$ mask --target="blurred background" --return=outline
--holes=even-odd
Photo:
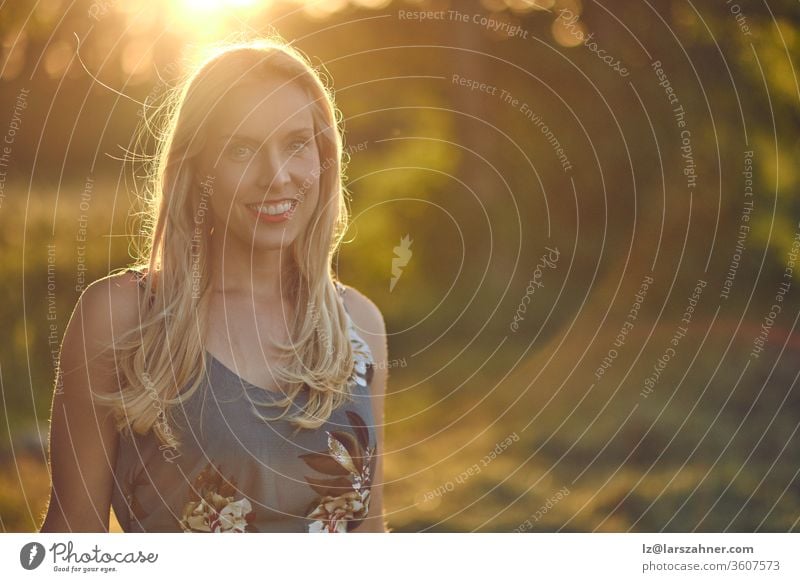
[[[63,331],[82,288],[129,262],[141,174],[127,161],[144,104],[151,105],[212,43],[239,35],[280,33],[325,68],[344,118],[352,228],[335,265],[341,280],[361,290],[383,310],[389,334],[390,377],[386,401],[385,496],[387,520],[393,531],[800,531],[800,414],[798,311],[800,288],[799,60],[800,14],[796,0],[715,2],[594,0],[328,1],[184,0],[32,0],[0,3],[0,238],[3,336],[0,347],[0,531],[32,531],[38,528],[49,490],[46,445],[55,366]]]

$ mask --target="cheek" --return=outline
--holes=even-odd
[[[304,159],[293,161],[292,173],[293,179],[300,195],[305,199],[315,203],[318,197],[321,178],[321,168],[315,156],[313,159]]]
[[[320,165],[318,157],[314,154],[309,154],[309,155],[295,159],[289,162],[292,166],[292,171],[296,176],[300,176],[303,180],[318,178],[320,171]]]
[[[227,163],[221,160],[216,169],[216,175],[214,196],[216,200],[218,212],[223,212],[226,216],[230,208],[236,205],[237,201],[251,196],[258,181],[258,169],[255,163],[250,165]]]
[[[214,217],[220,224],[224,224],[233,219],[236,214],[236,201],[241,198],[241,194],[246,184],[243,174],[243,167],[239,167],[226,161],[224,157],[217,158],[217,152],[204,151],[199,158],[196,168],[197,174],[201,179],[211,184],[210,195],[208,199],[208,205]]]
[[[323,176],[318,172],[320,172],[319,168],[316,168],[315,173],[313,177],[314,178],[313,185],[309,192],[309,200],[312,204],[308,205],[312,207],[312,209],[317,206],[323,194],[322,193]]]
[[[219,177],[219,181],[229,195],[235,195],[237,190],[242,190],[252,183],[258,180],[259,170],[258,164],[254,162],[248,164],[228,162],[223,160],[218,164],[217,169]]]

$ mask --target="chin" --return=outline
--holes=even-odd
[[[269,236],[262,236],[258,235],[253,239],[251,240],[254,250],[279,250],[281,249],[288,250],[295,241],[297,237],[288,233],[285,234],[279,230],[274,233],[270,233]]]
[[[252,241],[252,245],[255,250],[271,250],[288,249],[294,241],[294,239],[283,239],[272,237],[258,237]]]

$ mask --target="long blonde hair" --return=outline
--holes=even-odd
[[[172,407],[189,399],[201,384],[208,363],[204,346],[211,295],[207,236],[196,236],[201,198],[191,160],[203,149],[208,114],[229,90],[246,79],[277,78],[302,86],[312,103],[315,139],[320,158],[319,199],[308,226],[290,246],[287,291],[298,302],[289,343],[275,346],[286,364],[273,368],[277,381],[286,386],[284,398],[278,398],[273,405],[284,407],[283,413],[271,421],[285,417],[296,395],[306,387],[309,392],[307,404],[289,420],[298,428],[316,428],[325,422],[334,410],[351,397],[354,357],[345,310],[339,298],[331,265],[348,223],[343,183],[341,115],[320,75],[302,53],[277,38],[266,38],[228,44],[220,48],[168,93],[155,114],[162,122],[153,124],[146,114],[142,128],[155,138],[157,150],[151,160],[143,216],[144,246],[137,245],[134,268],[142,273],[144,293],[140,295],[141,326],[123,335],[114,345],[115,361],[122,380],[121,390],[111,395],[95,394],[95,399],[114,406],[118,428],[144,434],[152,428],[162,444],[175,447],[180,443],[168,424]]]

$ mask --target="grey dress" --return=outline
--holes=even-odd
[[[357,333],[348,313],[348,326],[356,360],[352,385],[353,399],[334,411],[326,423],[316,430],[298,429],[287,420],[269,421],[257,416],[276,417],[284,410],[280,407],[257,407],[254,403],[278,399],[282,395],[266,391],[244,380],[208,353],[209,366],[197,391],[181,406],[176,407],[173,431],[182,441],[177,451],[160,443],[151,430],[144,436],[131,431],[120,433],[112,506],[124,532],[348,532],[357,527],[369,513],[370,489],[378,455],[370,389],[375,364],[369,347]],[[289,415],[299,410],[308,398],[307,390],[301,390],[290,407]],[[341,296],[346,288],[336,282]]]

